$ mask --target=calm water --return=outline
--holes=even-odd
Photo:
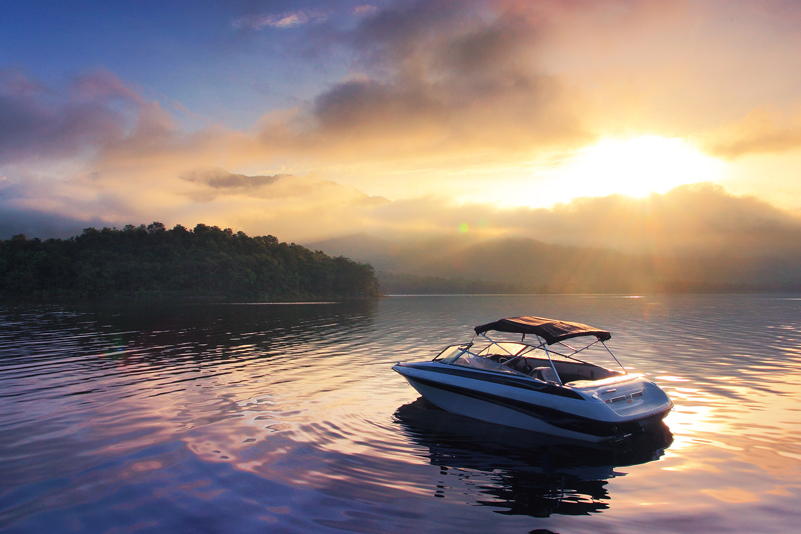
[[[104,307],[0,306],[0,531],[7,532],[422,532],[795,532],[801,513],[801,299],[766,296],[693,296],[630,298],[550,296],[500,297],[398,297],[374,303],[287,305],[205,305]],[[524,313],[581,321],[613,331],[611,346],[626,366],[655,378],[677,405],[666,421],[674,437],[668,448],[652,445],[614,452],[555,445],[536,436],[472,422],[428,407],[391,367],[396,360],[430,359],[442,345],[467,341],[472,325]]]

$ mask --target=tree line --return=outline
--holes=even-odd
[[[0,242],[0,297],[67,297],[90,298],[127,295],[158,296],[185,296],[287,300],[372,297],[381,295],[372,265],[355,262],[345,257],[331,257],[319,251],[312,251],[299,245],[280,242],[273,235],[249,237],[244,232],[199,224],[192,231],[180,225],[168,230],[160,221],[147,225],[127,225],[123,228],[84,229],[80,235],[64,239],[28,239],[22,234]]]

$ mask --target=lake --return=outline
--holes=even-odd
[[[224,533],[392,532],[605,533],[658,532],[793,532],[801,521],[801,297],[766,295],[712,296],[450,296],[390,297],[379,301],[283,305],[253,304],[0,305],[0,531],[17,533],[219,532]],[[543,438],[450,415],[420,401],[415,391],[390,368],[396,361],[430,359],[445,345],[470,341],[473,325],[516,315],[536,315],[583,322],[613,332],[609,346],[630,370],[648,375],[670,395],[676,407],[666,419],[673,441],[651,448],[611,452],[554,444]]]

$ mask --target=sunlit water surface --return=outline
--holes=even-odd
[[[801,299],[771,296],[690,296],[629,298],[561,296],[506,296],[498,297],[399,297],[364,303],[283,305],[209,304],[102,306],[0,306],[0,529],[4,532],[471,532],[795,532],[801,518]],[[677,405],[666,421],[674,437],[668,446],[614,452],[554,445],[543,439],[447,414],[426,405],[390,366],[398,360],[430,359],[442,345],[469,341],[472,325],[525,313],[579,321],[613,331],[611,346],[627,367],[653,377]]]

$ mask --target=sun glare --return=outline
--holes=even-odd
[[[577,188],[571,193],[577,196],[600,196],[617,193],[638,197],[645,196],[652,192],[663,193],[679,185],[707,181],[716,181],[721,178],[724,165],[722,161],[706,155],[682,139],[656,136],[643,136],[624,140],[607,139],[583,150],[562,166],[553,171],[559,179],[561,187]]]
[[[550,207],[558,203],[567,203],[579,197],[598,197],[619,194],[635,197],[644,197],[652,193],[664,193],[680,185],[702,182],[722,183],[730,178],[730,166],[724,161],[706,154],[684,139],[650,135],[624,139],[607,138],[567,155],[553,153],[519,166],[493,170],[504,176],[494,181],[492,188],[482,187],[479,197],[476,191],[462,187],[462,194],[456,198],[464,202],[478,201],[489,202],[502,206]]]

